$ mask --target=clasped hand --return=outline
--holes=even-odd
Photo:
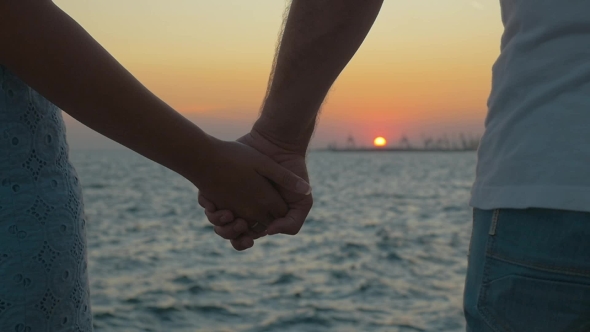
[[[204,174],[212,174],[199,184],[199,203],[205,210],[206,216],[213,225],[216,233],[223,238],[228,239],[236,250],[244,250],[253,246],[255,240],[261,237],[280,233],[294,235],[299,232],[312,206],[313,202],[305,161],[305,155],[283,148],[267,139],[255,130],[234,142],[216,141],[215,155]]]

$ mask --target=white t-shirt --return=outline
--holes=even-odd
[[[486,128],[478,152],[476,179],[472,189],[471,206],[482,209],[536,207],[590,212],[590,0],[501,0],[503,21],[505,29],[501,42],[501,54],[493,67],[492,89],[488,102],[488,112],[485,123]]]

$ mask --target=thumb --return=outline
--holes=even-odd
[[[285,216],[274,221],[270,224],[266,231],[268,235],[272,235],[280,233],[290,235],[296,235],[301,229],[307,216],[307,212],[300,210],[295,209],[291,209]]]
[[[203,196],[203,195],[200,190],[198,193],[198,201],[199,205],[205,209],[207,211],[212,213],[217,211],[217,210],[214,204]]]
[[[312,189],[309,183],[289,170],[283,167],[269,158],[264,158],[263,163],[258,170],[258,173],[263,176],[274,182],[278,185],[290,191],[306,195],[310,194]]]

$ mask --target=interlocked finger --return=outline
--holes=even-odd
[[[234,217],[232,212],[228,210],[221,210],[213,212],[212,212],[205,210],[205,214],[210,223],[216,226],[223,226],[234,221]]]
[[[237,219],[234,221],[221,226],[215,226],[215,233],[222,237],[222,238],[231,240],[239,237],[248,231],[248,226],[245,220],[241,219]]]

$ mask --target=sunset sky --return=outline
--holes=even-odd
[[[321,147],[331,142],[343,143],[349,134],[353,134],[360,145],[371,145],[375,137],[382,136],[395,145],[403,133],[418,141],[422,134],[437,135],[463,132],[477,134],[482,132],[491,77],[491,67],[499,53],[499,43],[502,31],[498,0],[428,0],[402,1],[386,0],[372,30],[359,51],[334,85],[325,103],[313,146]],[[287,0],[179,0],[169,1],[155,0],[131,1],[109,0],[54,0],[58,5],[75,19],[144,84],[166,102],[210,133],[224,139],[234,139],[246,132],[256,118],[264,95],[279,30]],[[69,141],[72,148],[105,147],[112,146],[67,116]]]

